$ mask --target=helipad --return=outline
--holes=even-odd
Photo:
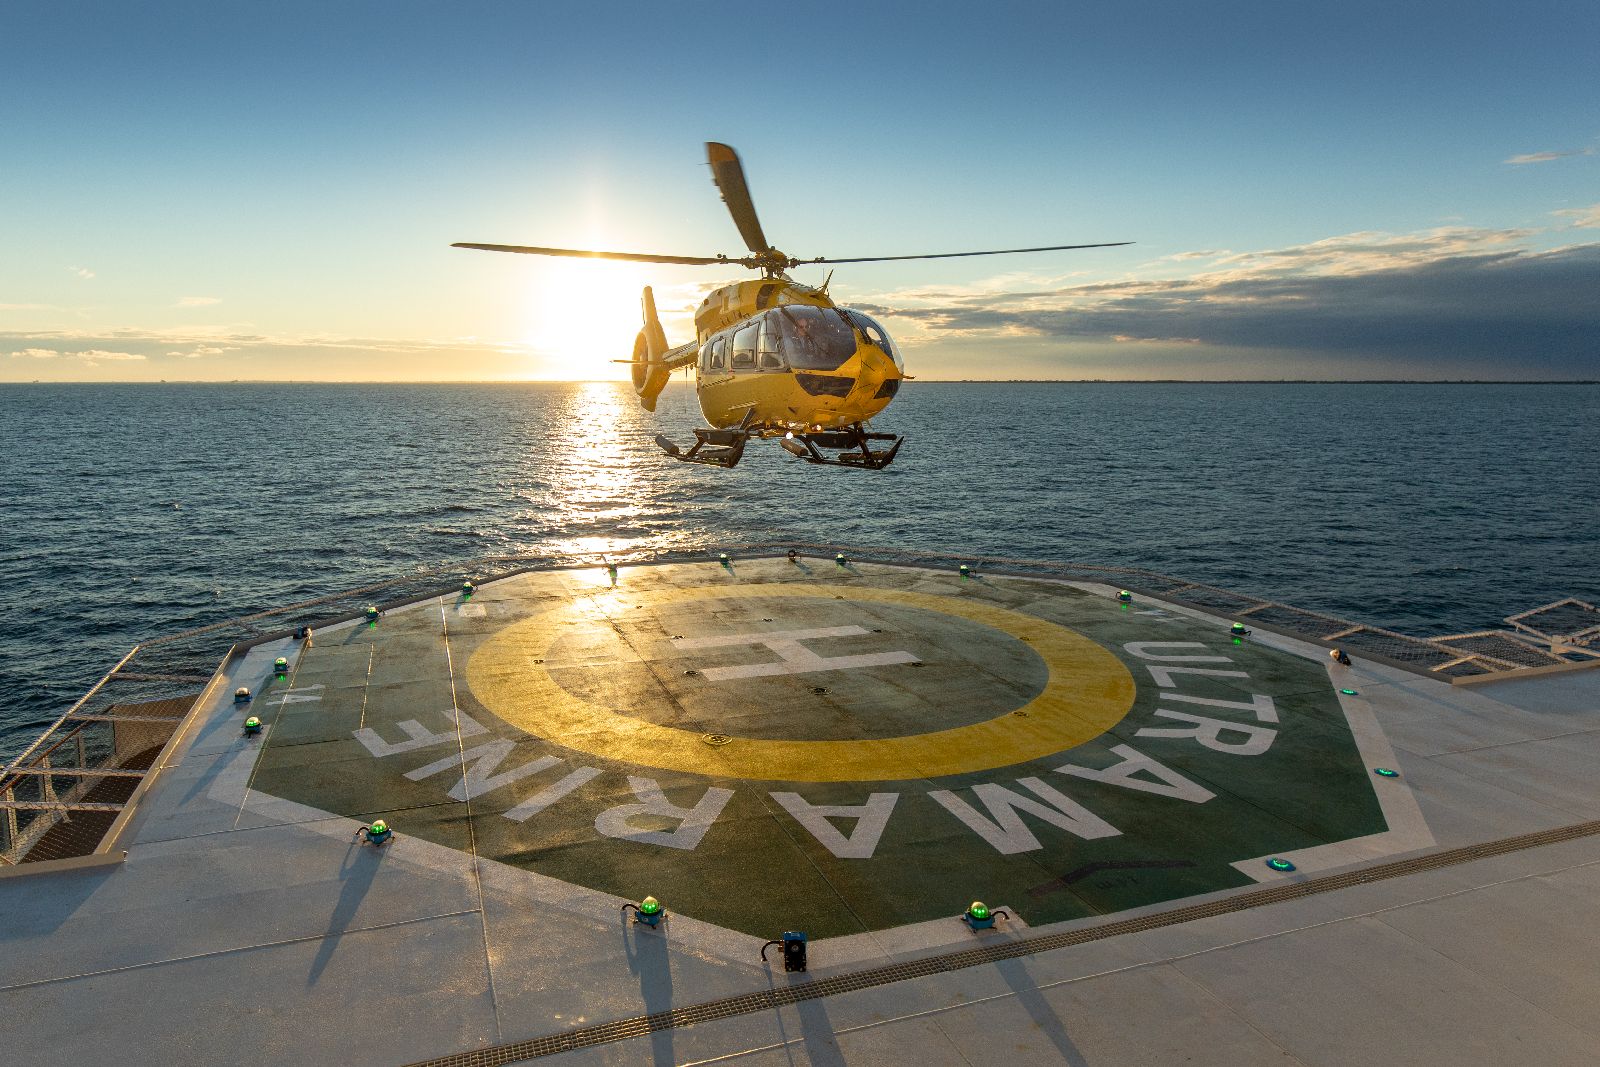
[[[1226,618],[1089,583],[932,568],[784,557],[524,573],[251,648],[214,679],[123,838],[121,865],[0,880],[7,952],[0,960],[0,1045],[15,1055],[195,1062],[407,1062],[470,1052],[496,1063],[592,1046],[597,1060],[677,1062],[737,1053],[837,1059],[849,1033],[895,1028],[894,1048],[925,1062],[1071,1061],[1079,1047],[1040,989],[1126,971],[1116,1013],[1155,1011],[1097,1041],[1107,1060],[1183,1058],[1142,1049],[1140,1028],[1214,1011],[1145,967],[1181,972],[1237,943],[1333,928],[1367,914],[1462,892],[1516,911],[1493,887],[1533,872],[1580,895],[1541,908],[1592,913],[1600,792],[1565,752],[1600,754],[1596,671],[1503,682],[1477,693],[1367,662],[1333,665],[1322,647],[1263,631],[1236,637]],[[1229,1063],[1305,1054],[1260,998],[1309,981],[1298,964],[1347,975],[1369,949],[1383,974],[1416,953],[1365,925],[1342,942],[1285,944],[1256,979],[1217,970],[1204,995],[1229,1004],[1204,1041],[1226,1036]],[[1471,1004],[1472,1025],[1510,1027],[1547,1062],[1573,1062],[1597,1035],[1586,1011],[1541,1003],[1547,1022],[1517,1031],[1504,1000],[1457,974],[1428,994],[1399,974],[1394,992]],[[1029,1023],[973,1043],[951,1037],[936,1018],[985,996],[1011,1001]],[[1489,935],[1470,907],[1448,933],[1427,928],[1447,913],[1419,911],[1405,935],[1453,952]],[[759,955],[783,930],[807,933],[811,971],[789,976]],[[662,927],[635,926],[621,908],[651,894],[666,905]],[[958,918],[974,899],[1005,912],[993,931],[973,932]],[[382,849],[358,843],[356,829],[381,817],[398,835]],[[1571,946],[1544,942],[1545,965],[1582,969]],[[854,1040],[863,1062],[893,1061],[866,1035]],[[1500,861],[1452,849],[1484,841]],[[263,720],[259,736],[240,731],[247,713]],[[53,1024],[91,1013],[95,1028]],[[1350,870],[1389,886],[1374,894]]]
[[[1405,783],[1375,778],[1370,767],[1394,762],[1361,707],[1344,705],[1323,664],[1230,635],[1228,626],[1049,582],[784,559],[628,570],[614,586],[604,571],[528,574],[320,633],[262,688],[255,705],[266,726],[248,783],[253,791],[352,819],[383,818],[406,834],[623,900],[651,892],[680,914],[759,937],[794,927],[818,939],[891,929],[956,914],[974,897],[1005,904],[1015,919],[1035,924],[1096,915],[1274,877],[1266,858],[1296,856],[1310,870],[1396,842],[1382,805],[1390,797],[1403,830],[1420,833]]]

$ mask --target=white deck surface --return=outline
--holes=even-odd
[[[619,924],[616,900],[404,836],[383,852],[353,844],[354,822],[248,792],[248,758],[227,693],[264,677],[289,644],[258,647],[214,694],[138,810],[122,866],[0,880],[0,1053],[8,1064],[399,1064],[487,1047],[963,946],[858,938],[835,959],[817,945],[810,977],[763,968],[757,940],[677,919],[663,938]],[[1278,904],[579,1050],[552,1058],[554,1063],[945,1064],[1488,1064],[1595,1065],[1600,1050],[1600,835]],[[1371,708],[1436,845],[1450,847],[1600,819],[1600,670],[1508,681],[1467,689],[1360,662],[1340,677]]]

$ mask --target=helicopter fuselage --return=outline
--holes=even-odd
[[[719,429],[744,424],[760,437],[852,426],[869,420],[890,404],[905,376],[900,356],[886,331],[866,314],[836,305],[823,288],[813,288],[781,276],[733,283],[710,292],[695,313],[697,344],[672,350],[673,363],[694,366],[697,397],[707,423]]]

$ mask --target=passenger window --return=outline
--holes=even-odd
[[[733,337],[732,354],[732,365],[735,370],[754,368],[758,328],[754,323],[737,330]]]
[[[784,366],[780,353],[780,332],[777,323],[769,316],[763,318],[760,324],[760,331],[757,349],[758,368],[764,371],[782,370]]]

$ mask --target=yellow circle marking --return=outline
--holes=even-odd
[[[541,664],[560,632],[584,611],[580,604],[558,608],[508,626],[490,638],[471,656],[465,673],[473,694],[493,713],[535,735],[608,760],[706,776],[792,782],[891,781],[942,777],[1009,766],[1060,753],[1101,735],[1124,717],[1134,701],[1135,683],[1127,668],[1109,651],[1080,634],[1052,622],[979,601],[888,589],[783,583],[759,586],[713,586],[653,591],[643,598],[653,607],[684,601],[758,597],[845,598],[919,608],[976,622],[1028,642],[1049,668],[1044,691],[1021,708],[977,724],[891,738],[844,740],[779,740],[734,737],[730,744],[712,749],[701,733],[653,723],[583,701],[559,686]]]

